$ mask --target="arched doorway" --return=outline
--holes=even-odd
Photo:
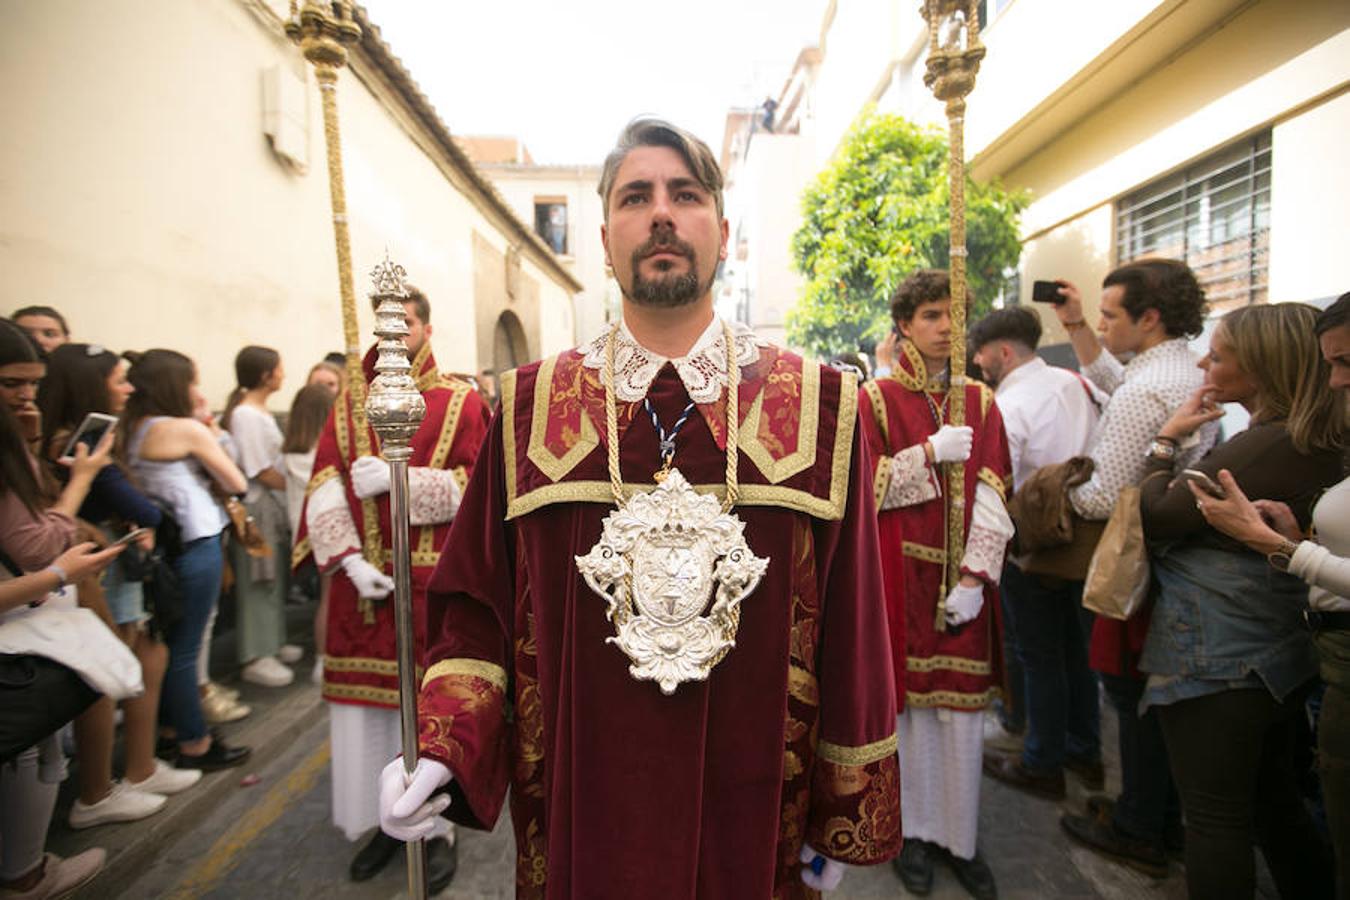
[[[493,360],[494,375],[516,368],[530,361],[530,356],[526,334],[518,317],[512,311],[503,311],[494,325]]]

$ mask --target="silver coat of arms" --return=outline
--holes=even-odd
[[[630,672],[635,679],[656,681],[663,693],[670,695],[681,682],[703,680],[734,645],[742,600],[757,587],[769,561],[754,555],[744,540],[744,523],[732,513],[722,511],[716,496],[697,494],[676,468],[653,490],[636,494],[604,519],[601,540],[576,562],[588,585],[607,601],[606,615],[618,632],[606,642],[616,644],[631,658]]]

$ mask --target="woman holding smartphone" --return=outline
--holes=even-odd
[[[220,444],[220,433],[192,416],[200,398],[196,367],[191,359],[173,350],[154,349],[134,357],[127,376],[135,391],[129,397],[124,417],[127,462],[145,491],[166,506],[180,527],[183,550],[172,562],[183,592],[183,617],[167,633],[169,659],[160,706],[163,718],[172,725],[179,747],[178,767],[210,771],[241,764],[251,751],[245,747],[230,747],[212,737],[203,716],[196,669],[204,630],[220,594],[223,560],[221,535],[227,524],[226,514],[211,492],[212,481],[227,493],[243,493],[248,482]]]
[[[1209,353],[1199,364],[1206,370],[1205,385],[1164,424],[1151,450],[1141,491],[1141,513],[1156,585],[1155,606],[1140,665],[1150,676],[1142,704],[1157,706],[1174,778],[1182,797],[1186,826],[1186,878],[1192,897],[1252,897],[1255,883],[1251,838],[1255,834],[1282,897],[1331,897],[1333,882],[1331,857],[1301,802],[1294,753],[1296,723],[1317,673],[1316,657],[1302,614],[1309,590],[1303,580],[1272,570],[1264,557],[1209,526],[1190,486],[1203,482],[1172,469],[1177,447],[1202,424],[1220,416],[1219,404],[1240,403],[1251,415],[1251,425],[1199,461],[1195,468],[1210,478],[1227,468],[1246,494],[1284,503],[1306,525],[1314,498],[1340,478],[1345,401],[1326,389],[1327,370],[1314,337],[1316,310],[1301,303],[1244,306],[1222,318],[1214,332]]]
[[[125,556],[108,567],[102,582],[109,612],[120,636],[141,662],[145,691],[141,696],[122,701],[125,741],[125,784],[139,791],[166,795],[185,790],[202,777],[198,770],[173,768],[154,757],[160,692],[168,656],[167,647],[151,633],[140,580],[129,576]],[[80,343],[60,346],[49,355],[47,375],[37,397],[43,417],[43,444],[54,461],[90,412],[121,417],[134,390],[127,378],[128,364],[123,358],[99,346]],[[141,552],[150,552],[154,545],[154,528],[161,524],[161,510],[132,483],[122,465],[115,462],[98,472],[78,516],[100,528],[107,540],[114,541],[132,528],[151,529],[136,541]],[[93,779],[96,773],[83,776],[85,768],[101,770],[101,775],[110,778],[114,726],[110,700],[99,701],[104,708],[88,729],[76,731],[82,748],[88,743],[98,750],[98,766],[88,766],[81,760],[82,778]],[[101,811],[84,795],[71,812],[72,827],[83,827],[118,820],[113,809]]]

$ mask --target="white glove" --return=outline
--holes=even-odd
[[[378,600],[387,597],[394,589],[394,581],[363,558],[360,554],[352,553],[342,558],[340,564],[343,570],[356,589],[362,599]]]
[[[807,886],[820,891],[833,891],[838,887],[844,874],[845,868],[844,864],[824,856],[808,845],[803,843],[800,855],[800,860],[803,864],[801,879]],[[811,863],[818,858],[824,863],[819,875],[811,867]]]
[[[959,584],[950,591],[946,600],[946,620],[949,625],[958,626],[975,619],[981,611],[984,601],[984,585],[966,586]]]
[[[939,430],[930,436],[928,442],[932,446],[934,461],[938,463],[955,462],[963,462],[969,458],[973,444],[973,430],[971,426],[962,426],[942,425]]]
[[[353,489],[358,498],[365,499],[389,492],[391,479],[389,463],[383,459],[373,456],[360,456],[351,465],[350,473]]]
[[[387,764],[380,775],[379,792],[379,819],[381,829],[389,836],[404,842],[448,835],[450,823],[440,815],[451,803],[450,795],[444,794],[431,798],[432,794],[453,779],[446,765],[428,758],[419,758],[411,776],[406,773],[403,758],[399,757]]]

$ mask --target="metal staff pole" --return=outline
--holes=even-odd
[[[321,95],[330,192],[330,201],[336,253],[346,362],[346,386],[350,394],[354,441],[358,456],[371,454],[371,445],[365,414],[366,385],[361,360],[358,323],[354,289],[337,104],[337,73],[347,62],[347,45],[358,42],[362,31],[355,21],[351,0],[330,0],[323,2],[291,0],[289,17],[284,26],[288,37],[299,45],[305,58],[313,64]],[[379,518],[373,501],[366,499],[363,503],[364,516],[363,555],[376,567],[382,566]]]
[[[950,423],[957,425],[965,424],[966,326],[967,299],[966,268],[964,134],[965,97],[971,92],[985,49],[979,39],[978,0],[925,0],[922,11],[929,28],[929,47],[924,81],[936,98],[945,102],[949,128],[950,274],[952,335],[948,405]],[[939,631],[945,630],[946,593],[958,583],[964,550],[965,466],[961,462],[948,465],[947,564],[943,590],[938,601],[935,626]]]
[[[416,664],[412,612],[408,463],[412,452],[410,443],[426,413],[426,403],[411,374],[411,366],[403,339],[408,333],[403,302],[409,296],[403,281],[405,270],[387,258],[372,271],[372,297],[378,301],[375,334],[380,338],[374,378],[364,412],[381,442],[382,454],[390,465],[390,510],[394,580],[394,607],[397,645],[402,748],[405,771],[410,776],[418,759]],[[410,898],[424,900],[428,895],[426,841],[417,839],[406,846]]]

